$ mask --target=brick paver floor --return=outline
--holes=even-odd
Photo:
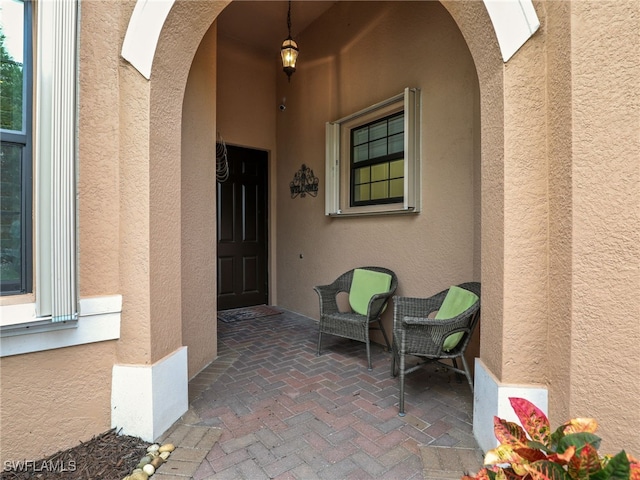
[[[197,480],[226,479],[415,479],[460,478],[464,471],[480,467],[481,456],[472,433],[472,396],[466,381],[460,382],[454,374],[429,366],[406,377],[406,417],[398,417],[398,380],[390,375],[390,354],[377,345],[372,346],[373,372],[367,370],[365,344],[324,334],[322,356],[316,356],[317,324],[312,319],[286,311],[278,315],[230,323],[218,322],[218,358],[191,381],[189,386],[190,410],[163,437],[179,446],[170,461],[157,471],[158,480],[193,478]]]

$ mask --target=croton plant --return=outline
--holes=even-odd
[[[515,479],[538,480],[640,480],[640,462],[623,451],[614,456],[608,455],[600,456],[598,452],[600,438],[594,434],[597,428],[596,420],[588,418],[578,418],[570,420],[552,432],[547,418],[543,412],[532,403],[523,398],[510,398],[510,403],[520,421],[521,425],[494,417],[494,431],[500,445],[486,454],[484,461],[485,467],[475,476],[464,476],[461,480],[508,480]]]

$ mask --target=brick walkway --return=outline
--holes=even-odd
[[[163,441],[172,441],[179,447],[155,475],[160,480],[192,478],[196,480],[225,479],[449,479],[460,478],[464,471],[477,471],[482,458],[471,431],[472,396],[466,382],[458,382],[453,374],[429,366],[406,377],[406,417],[397,416],[398,382],[390,376],[390,354],[378,346],[372,346],[373,372],[367,372],[365,344],[327,335],[323,335],[323,355],[316,357],[317,325],[312,319],[289,312],[278,315],[231,323],[218,322],[219,358],[189,383],[190,409],[163,437]]]

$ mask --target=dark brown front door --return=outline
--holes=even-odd
[[[227,146],[229,165],[229,177],[225,182],[217,183],[217,292],[218,311],[228,309],[268,303],[267,246],[267,152],[241,147]]]

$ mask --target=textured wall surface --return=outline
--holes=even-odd
[[[113,3],[96,1],[83,5],[80,25],[79,114],[79,182],[78,187],[80,296],[120,293],[119,272],[119,144],[118,93],[118,46],[121,41],[120,10],[112,8]],[[1,387],[0,423],[2,430],[0,460],[35,460],[76,444],[108,429],[110,425],[110,395],[111,369],[115,359],[116,342],[105,342],[97,344],[86,345],[2,358],[1,363]]]
[[[159,40],[151,76],[150,117],[149,121],[150,137],[139,139],[149,145],[149,244],[150,260],[149,264],[151,304],[150,309],[152,361],[156,361],[166,356],[182,345],[181,310],[182,306],[181,291],[190,285],[181,281],[181,182],[181,130],[184,95],[188,75],[199,44],[215,18],[227,2],[177,2],[169,14]]]
[[[570,2],[552,2],[547,5],[545,22],[542,27],[547,37],[547,63],[548,115],[547,130],[549,173],[549,330],[547,334],[547,355],[550,360],[547,369],[547,381],[550,393],[549,398],[550,421],[554,424],[561,424],[569,418],[571,397],[565,393],[570,391],[571,371],[568,367],[571,363],[572,296],[572,220],[573,216],[572,199],[572,155],[571,140],[572,120],[571,109],[566,107],[571,103],[571,58]]]
[[[481,224],[481,273],[482,286],[481,355],[485,364],[500,378],[502,370],[503,347],[504,275],[504,174],[505,149],[504,140],[504,103],[503,84],[504,67],[493,28],[485,8],[481,2],[472,1],[448,1],[442,2],[454,19],[462,34],[472,55],[480,86],[480,97],[479,112],[480,116],[481,190],[480,212]]]
[[[545,383],[547,353],[540,345],[540,339],[546,338],[547,329],[548,229],[547,177],[548,173],[546,146],[546,105],[544,35],[534,35],[510,60],[504,71],[504,128],[505,150],[504,173],[504,288],[502,381],[512,383]]]
[[[1,452],[2,462],[9,460],[38,460],[66,448],[77,445],[79,440],[89,440],[92,436],[110,429],[110,388],[111,370],[115,357],[115,341],[2,358],[0,385],[3,400],[0,404]]]
[[[119,189],[119,110],[113,107],[119,103],[118,74],[118,61],[120,38],[120,9],[105,8],[105,3],[93,2],[83,6],[80,36],[81,40],[79,80],[80,85],[79,134],[79,185],[78,192],[80,221],[79,250],[80,259],[80,295],[85,296],[120,293],[119,270]]]
[[[189,379],[196,374],[217,356],[216,282],[216,217],[215,200],[216,194],[215,161],[216,143],[216,30],[215,24],[209,30],[200,44],[189,73],[183,104],[181,167],[181,271],[182,293],[182,343],[188,346]]]
[[[572,2],[572,119],[573,259],[571,363],[571,415],[595,416],[599,421],[606,451],[624,447],[637,456],[640,452],[640,335],[640,220],[639,216],[640,170],[640,93],[638,86],[640,70],[640,3],[635,1],[593,2]],[[621,360],[612,360],[612,353]]]

